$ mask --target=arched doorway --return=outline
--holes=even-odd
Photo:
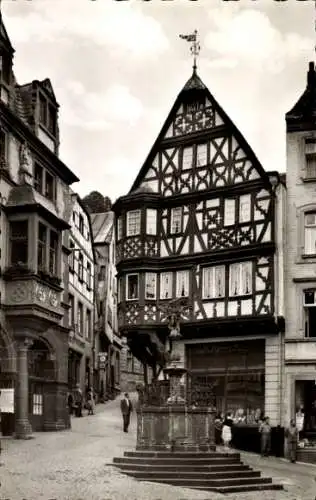
[[[56,368],[55,357],[51,350],[49,345],[42,339],[35,339],[28,352],[29,393],[29,418],[33,431],[42,431],[45,427],[45,416],[51,412],[48,395],[50,394],[51,390],[50,390],[56,378]]]

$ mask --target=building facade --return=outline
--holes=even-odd
[[[219,412],[241,411],[250,423],[260,412],[270,416],[273,426],[281,423],[282,346],[284,329],[283,308],[283,260],[282,221],[284,205],[284,187],[277,173],[266,173],[249,145],[201,80],[195,71],[178,96],[155,143],[128,194],[119,198],[113,208],[117,218],[117,266],[119,283],[118,300],[119,327],[133,353],[145,366],[145,380],[148,365],[152,368],[154,377],[158,376],[163,361],[168,330],[167,323],[175,312],[179,316],[182,339],[173,343],[173,348],[188,371],[186,386],[196,402],[201,403],[212,396]]]
[[[93,234],[89,214],[77,193],[72,195],[72,208],[69,223],[71,228],[65,237],[69,239],[65,242],[69,249],[69,282],[68,301],[69,309],[68,313],[70,330],[69,335],[68,380],[68,388],[71,393],[78,383],[85,396],[88,389],[93,386],[94,346],[94,312],[95,288],[94,284],[95,264],[93,241]]]
[[[120,353],[122,346],[120,336],[118,331],[117,314],[117,291],[116,268],[114,216],[113,211],[109,210],[101,213],[90,213],[93,235],[93,241],[96,259],[96,317],[95,330],[96,338],[95,345],[96,353],[94,369],[95,375],[95,388],[100,400],[104,400],[115,397],[120,391]],[[95,208],[90,205],[90,212]]]
[[[0,41],[1,49],[0,82],[0,189],[1,207],[0,226],[1,270],[0,287],[1,299],[0,318],[1,366],[0,381],[1,397],[6,394],[6,401],[0,400],[3,419],[14,414],[14,432],[18,438],[28,437],[32,430],[56,430],[66,428],[70,422],[66,405],[67,395],[68,323],[68,250],[63,244],[63,234],[69,228],[68,213],[71,202],[69,185],[79,180],[58,157],[59,141],[58,116],[58,105],[51,83],[48,79],[20,85],[16,82],[13,71],[13,57],[14,51],[4,26],[0,12]]]
[[[285,425],[294,417],[299,408],[303,408],[305,412],[305,434],[309,437],[316,433],[316,387],[315,383],[316,353],[316,202],[315,194],[316,180],[316,124],[315,120],[316,106],[316,76],[314,63],[310,63],[307,75],[307,85],[302,95],[296,104],[286,115],[287,170],[286,179],[287,190],[286,219],[286,260],[285,275],[286,333],[285,350],[284,419]]]
[[[120,361],[120,386],[122,392],[135,392],[138,386],[144,386],[144,366],[142,362],[133,355],[133,353],[127,344],[123,345]]]

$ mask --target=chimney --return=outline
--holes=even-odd
[[[309,62],[309,70],[307,76],[307,86],[310,88],[314,88],[316,83],[315,72],[314,62]]]

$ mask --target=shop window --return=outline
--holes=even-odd
[[[127,276],[127,300],[135,300],[139,298],[139,278],[138,274],[130,274],[128,275]]]
[[[188,297],[189,293],[189,271],[178,271],[176,274],[176,296],[179,297]]]
[[[182,233],[183,229],[183,208],[181,207],[171,208],[171,217],[170,232],[171,234],[175,234]]]
[[[145,298],[148,299],[156,299],[157,276],[156,273],[146,273],[145,278]]]
[[[203,269],[203,299],[217,298],[225,296],[225,266],[215,266]]]
[[[172,298],[173,294],[172,285],[173,287],[173,277],[172,272],[164,272],[160,274],[160,299],[168,299]]]
[[[10,222],[10,257],[11,265],[27,265],[28,261],[28,220],[23,220],[21,221],[14,221]]]
[[[127,212],[127,236],[133,236],[138,235],[140,234],[141,220],[141,211],[139,210],[133,210],[135,211],[131,211]]]
[[[43,395],[41,394],[33,394],[33,412],[32,410],[33,415],[42,415],[43,413]]]

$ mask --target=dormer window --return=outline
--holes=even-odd
[[[39,96],[39,120],[41,125],[50,132],[51,135],[56,136],[56,115],[57,115],[55,107],[49,103],[47,99],[44,95],[40,93]]]

